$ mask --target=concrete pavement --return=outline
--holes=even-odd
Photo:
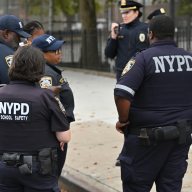
[[[73,182],[88,191],[93,192],[118,192],[122,191],[121,187],[120,168],[115,166],[115,162],[123,143],[123,136],[116,131],[114,127],[117,119],[117,112],[114,104],[113,93],[115,82],[114,77],[106,76],[102,76],[101,73],[79,72],[77,71],[65,70],[64,75],[69,82],[71,87],[73,90],[76,104],[75,109],[76,122],[71,123],[72,139],[69,145],[68,153],[66,163],[62,173],[63,177],[70,182]],[[192,151],[190,151],[189,167],[184,181],[182,192],[192,192]],[[154,186],[152,191],[155,191]]]

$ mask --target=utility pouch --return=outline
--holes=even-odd
[[[170,140],[175,139],[179,137],[179,131],[177,127],[175,126],[164,126],[166,127],[161,127],[155,128],[154,133],[155,140],[157,141]]]
[[[52,153],[52,149],[50,148],[45,148],[41,150],[38,154],[38,159],[40,163],[40,168],[39,173],[42,175],[48,175],[52,174],[52,158],[51,160]]]
[[[31,175],[32,173],[32,156],[23,156],[23,164],[22,165],[18,167],[21,174],[26,175]]]
[[[3,153],[2,157],[2,161],[3,161],[7,164],[5,165],[12,166],[17,166],[20,162],[20,154],[18,153]]]

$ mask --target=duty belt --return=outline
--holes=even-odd
[[[178,139],[178,143],[181,144],[186,143],[186,138],[187,140],[188,135],[192,133],[191,123],[189,123],[185,120],[181,121],[180,121],[175,125],[165,126],[161,127],[147,128],[128,128],[125,130],[125,134],[129,134],[138,135],[138,139],[139,137],[143,144],[144,145],[149,145],[151,140],[158,141],[170,140],[174,139]]]

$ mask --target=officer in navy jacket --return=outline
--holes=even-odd
[[[44,54],[44,57],[46,61],[45,70],[44,76],[41,78],[40,82],[40,86],[43,88],[49,88],[55,86],[59,86],[60,88],[58,98],[64,107],[66,111],[67,118],[69,123],[75,121],[73,110],[74,110],[74,100],[73,93],[67,81],[62,76],[62,71],[58,68],[55,66],[61,62],[61,49],[64,42],[63,40],[58,40],[54,37],[50,35],[46,34],[44,34],[37,37],[32,40],[32,45],[42,50]],[[64,149],[64,151],[59,151],[61,152],[59,160],[59,166],[60,174],[62,170],[66,158],[67,148],[67,144],[65,144]]]
[[[120,5],[120,11],[122,15],[123,23],[119,24],[115,23],[112,23],[111,28],[111,34],[107,42],[107,44],[105,50],[105,56],[112,59],[115,58],[115,60],[116,80],[117,78],[118,81],[124,68],[128,61],[138,52],[148,47],[147,32],[148,25],[145,23],[139,21],[139,19],[142,15],[141,11],[140,13],[140,8],[144,6],[136,1],[121,0]]]
[[[123,72],[123,76],[117,83],[114,91],[116,104],[119,116],[119,120],[116,125],[116,128],[119,132],[124,133],[125,139],[124,145],[121,153],[119,157],[121,164],[121,172],[124,192],[131,191],[142,191],[149,192],[154,182],[156,183],[156,187],[158,192],[181,191],[182,184],[182,180],[187,168],[187,164],[186,160],[191,143],[192,97],[192,91],[190,82],[192,82],[192,54],[182,49],[177,47],[174,41],[174,24],[170,17],[163,15],[152,18],[149,24],[149,34],[150,48],[137,54],[135,60],[130,61],[126,66]]]
[[[8,68],[10,67],[12,60],[13,55],[15,50],[16,50],[19,45],[20,39],[20,37],[22,37],[26,38],[30,36],[29,34],[23,31],[23,25],[20,19],[13,15],[4,15],[0,17],[0,84],[6,84],[9,82],[8,73]]]
[[[43,74],[45,62],[42,52],[38,49],[31,46],[27,46],[23,47],[20,47],[15,53],[12,64],[9,71],[10,84],[6,85],[0,89],[0,191],[19,192],[23,191],[34,192],[53,192],[51,191],[60,192],[58,185],[57,152],[59,148],[63,149],[64,144],[70,140],[70,134],[69,125],[65,111],[61,108],[52,91],[48,89],[43,89],[36,85],[36,82],[38,82]]]

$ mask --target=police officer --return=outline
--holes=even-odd
[[[38,82],[43,74],[45,62],[42,52],[38,49],[31,46],[26,46],[24,47],[20,47],[15,53],[12,64],[9,71],[10,84],[6,85],[0,89],[0,191],[15,192],[59,192],[57,170],[57,149],[61,147],[63,150],[63,143],[70,141],[70,131],[65,111],[60,106],[51,90],[38,88],[35,83]]]
[[[147,32],[148,25],[145,23],[139,21],[139,19],[142,15],[141,11],[140,13],[140,8],[144,6],[136,1],[122,0],[120,2],[120,11],[122,15],[123,23],[120,24],[116,23],[112,23],[111,28],[111,34],[108,40],[105,50],[105,56],[111,58],[111,59],[116,58],[115,62],[116,78],[118,81],[124,68],[127,63],[137,52],[142,50],[148,47]]]
[[[32,45],[36,47],[37,47],[43,51],[45,60],[46,60],[45,72],[43,77],[41,78],[40,82],[40,86],[43,88],[48,88],[54,86],[60,86],[61,90],[59,94],[59,98],[61,102],[65,108],[67,117],[69,123],[73,122],[75,120],[73,111],[74,109],[74,99],[72,91],[68,83],[62,76],[62,71],[58,68],[55,66],[61,62],[61,49],[64,42],[63,40],[58,40],[52,36],[47,34],[44,34],[39,36],[32,40]],[[64,151],[59,151],[61,152],[60,156],[59,167],[60,172],[61,172],[66,158],[67,148],[67,144],[65,144],[64,149],[65,147]]]
[[[31,35],[28,39],[27,37],[28,43],[31,43],[33,39],[41,35],[45,34],[45,30],[41,22],[40,22],[36,20],[33,20],[31,21],[26,24],[25,24],[23,28],[25,32],[29,33]]]
[[[127,64],[124,70],[122,78],[117,83],[114,91],[119,120],[116,125],[116,129],[125,135],[125,140],[122,152],[119,156],[121,163],[121,175],[123,186],[123,191],[128,192],[132,191],[137,192],[149,192],[154,182],[156,183],[156,190],[159,192],[181,192],[182,180],[187,168],[187,164],[186,160],[191,143],[192,97],[192,90],[189,82],[192,82],[192,54],[182,49],[177,47],[174,41],[174,24],[170,17],[163,15],[154,17],[150,22],[149,27],[149,34],[150,48],[136,55],[135,61]]]
[[[5,15],[0,17],[0,62],[0,84],[6,84],[9,82],[8,73],[8,68],[10,67],[13,55],[15,50],[18,48],[20,40],[20,37],[22,37],[26,38],[30,36],[29,34],[23,31],[23,25],[21,20],[15,16],[13,15]]]
[[[149,21],[153,18],[159,15],[165,15],[166,13],[165,9],[163,8],[159,8],[161,9],[157,9],[153,11],[149,14],[147,18]]]

